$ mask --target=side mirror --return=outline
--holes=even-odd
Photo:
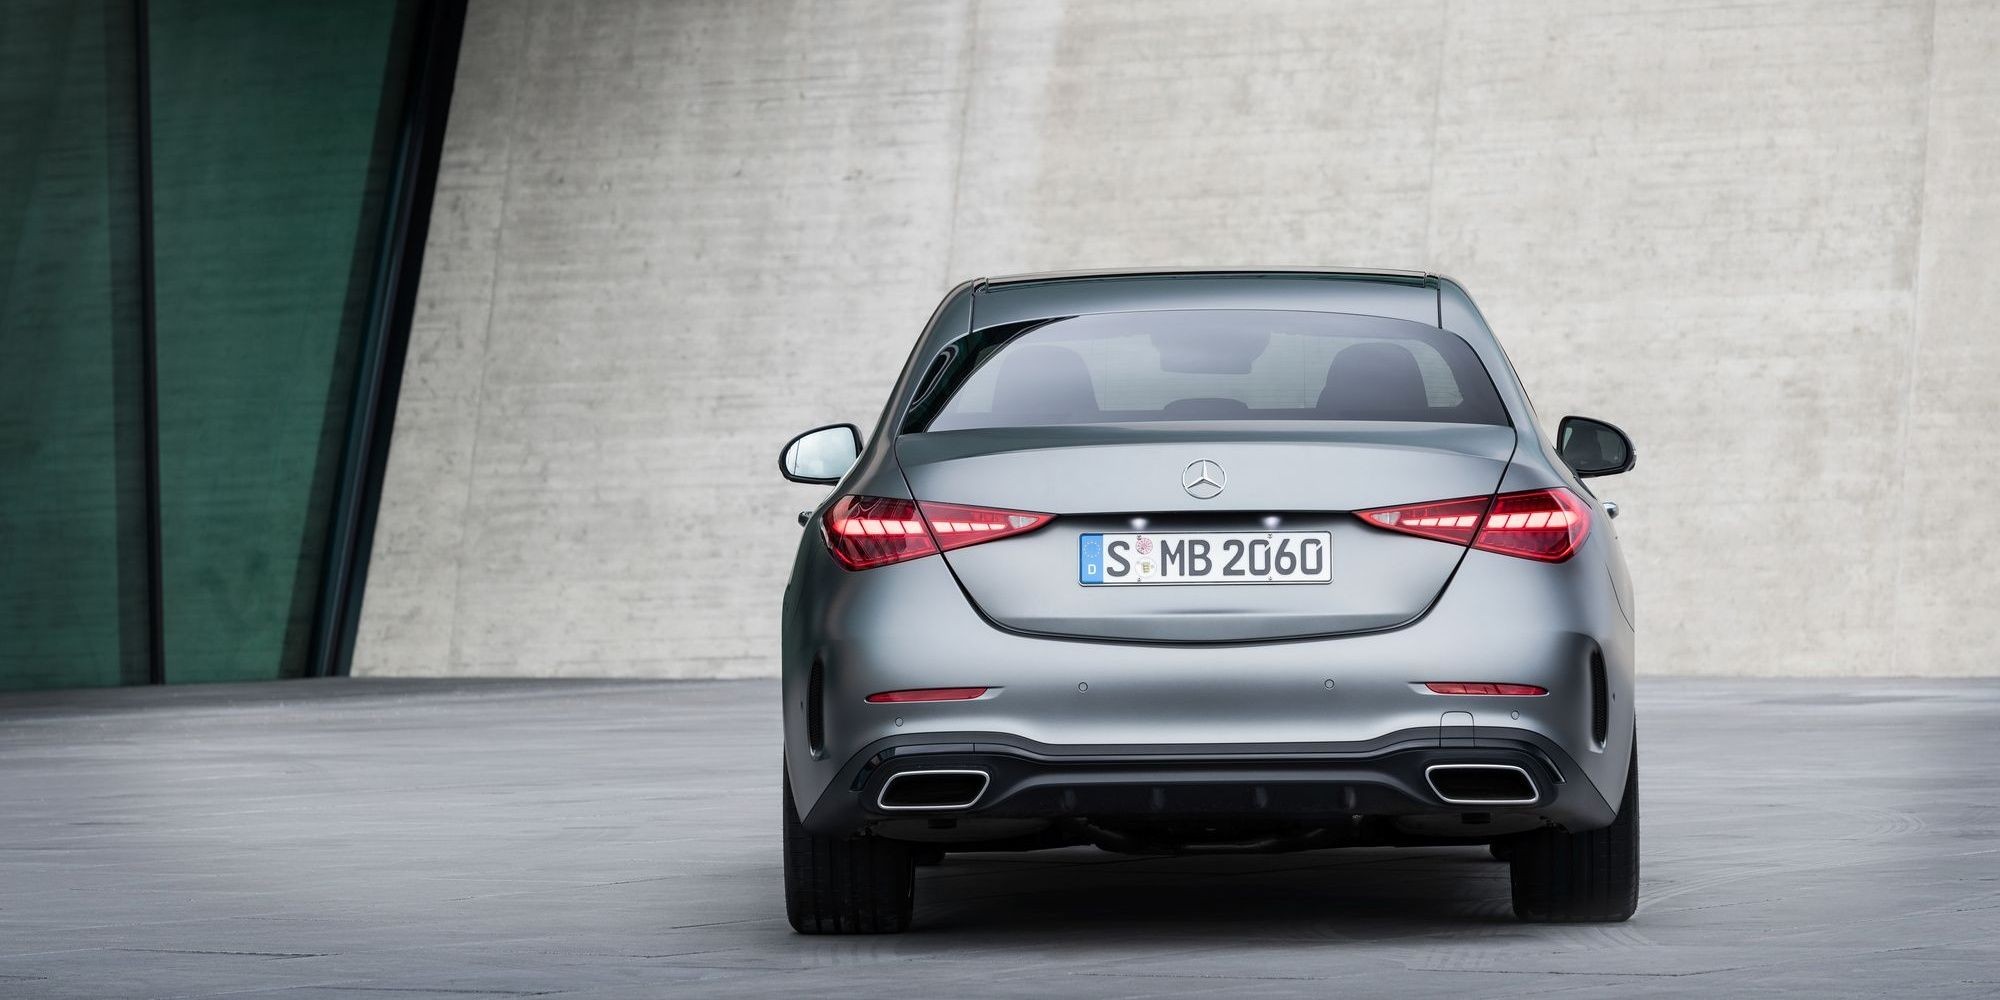
[[[785,478],[794,482],[821,485],[836,484],[857,460],[863,445],[859,428],[851,424],[836,424],[820,427],[803,433],[790,440],[780,453],[779,466]]]
[[[1558,425],[1557,450],[1561,458],[1580,479],[1619,474],[1633,469],[1636,463],[1636,452],[1629,437],[1620,429],[1606,422],[1579,416],[1566,416]]]

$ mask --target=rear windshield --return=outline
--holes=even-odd
[[[1509,421],[1486,371],[1465,341],[1438,328],[1403,320],[1346,314],[1260,310],[1183,310],[1095,314],[983,330],[957,341],[934,361],[904,427],[904,431],[1162,421],[1318,420],[1441,422],[1507,425]]]

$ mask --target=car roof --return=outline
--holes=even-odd
[[[971,329],[1064,316],[1137,310],[1190,309],[1270,309],[1354,313],[1412,321],[1434,326],[1440,324],[1440,279],[1425,272],[1331,268],[1278,267],[1274,268],[1151,268],[1028,274],[975,281]]]
[[[1132,277],[1271,275],[1332,276],[1426,281],[1437,279],[1437,275],[1428,272],[1380,268],[1319,267],[1307,266],[1270,266],[1266,267],[1143,267],[1041,272],[986,277],[981,283],[989,287],[1043,282]]]

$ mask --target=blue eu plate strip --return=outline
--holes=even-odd
[[[1103,582],[1102,563],[1102,534],[1082,534],[1079,539],[1079,583],[1090,584]]]

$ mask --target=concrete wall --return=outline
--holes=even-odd
[[[1620,422],[1640,442],[1641,468],[1608,486],[1642,597],[1642,669],[1662,674],[1988,674],[2000,672],[2000,516],[2000,330],[2000,4],[1977,2],[1272,3],[821,3],[475,0],[468,32],[354,669],[365,674],[740,676],[774,673],[777,607],[798,530],[792,516],[820,493],[777,479],[774,452],[792,431],[839,419],[869,425],[920,324],[947,287],[974,274],[1133,264],[1361,264],[1437,270],[1464,280],[1504,338],[1546,418],[1577,411]]]

